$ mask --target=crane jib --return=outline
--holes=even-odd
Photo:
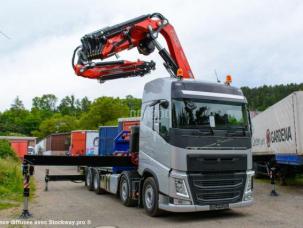
[[[107,37],[115,35],[121,32],[125,27],[133,25],[145,20],[146,19],[150,17],[150,14],[146,15],[143,15],[138,17],[113,26],[109,26],[91,33],[85,35],[84,37],[92,37],[97,38],[102,36],[106,36]]]

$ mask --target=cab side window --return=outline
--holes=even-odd
[[[159,108],[159,134],[165,139],[167,139],[169,130],[169,110],[168,108],[164,108],[160,103]]]
[[[153,129],[154,131],[159,132],[159,104],[157,104],[153,106]]]
[[[146,126],[159,133],[159,135],[165,139],[167,139],[169,130],[169,110],[167,107],[165,108],[160,104],[156,104],[151,106],[146,106],[143,116],[143,122]]]
[[[147,105],[144,112],[143,117],[143,123],[148,127],[153,129],[153,123],[154,119],[153,121],[154,106],[151,106]]]

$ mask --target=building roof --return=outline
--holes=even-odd
[[[13,140],[26,140],[30,141],[35,140],[38,138],[36,137],[20,136],[0,136],[0,139]]]

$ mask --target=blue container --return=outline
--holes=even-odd
[[[118,134],[118,127],[116,126],[103,126],[99,128],[99,156],[110,156],[113,154],[114,150],[114,140]]]

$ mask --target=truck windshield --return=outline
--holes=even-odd
[[[173,128],[201,129],[205,128],[216,129],[225,129],[240,128],[247,131],[248,125],[248,121],[246,109],[246,105],[242,103],[230,102],[218,101],[214,101],[195,99],[189,99],[174,99],[172,102],[172,122]]]

